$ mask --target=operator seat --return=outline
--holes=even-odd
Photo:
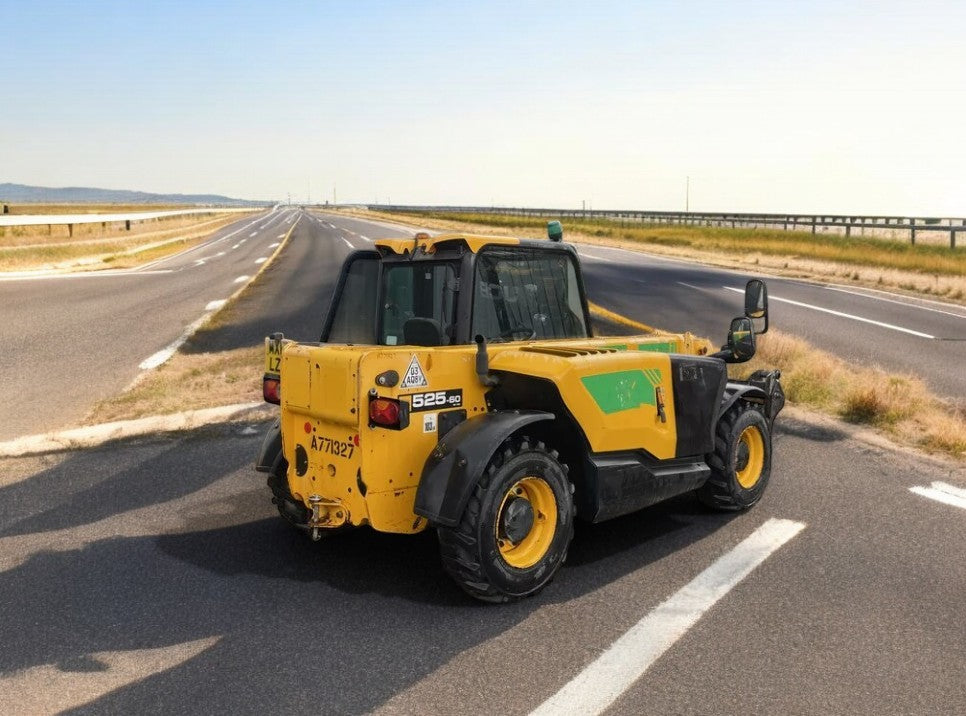
[[[439,321],[431,318],[415,317],[407,320],[403,325],[403,337],[405,345],[412,345],[430,347],[443,345],[443,333]]]

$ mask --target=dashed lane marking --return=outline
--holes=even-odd
[[[865,323],[927,339],[934,340],[935,336],[899,326],[867,318],[801,302],[769,295],[769,300],[785,303]],[[731,291],[744,294],[745,290],[737,288],[724,286],[725,290]]]
[[[253,262],[257,265],[261,264],[267,261],[267,257],[261,257],[257,259]]]
[[[205,311],[213,311],[218,309],[222,307],[226,303],[226,299],[220,299],[209,302],[206,306]]]
[[[270,248],[274,248],[280,245],[280,242],[274,242],[267,247]]]
[[[248,236],[251,237],[257,236],[258,232],[256,231],[257,232],[253,232]]]
[[[283,239],[285,235],[284,233],[283,233],[279,235],[275,238],[282,239]],[[277,245],[276,243],[275,245]]]
[[[241,283],[242,283],[248,280],[251,277],[248,275],[242,275],[237,278],[232,282],[236,284]]]
[[[955,506],[960,508],[966,510],[966,489],[958,488],[943,482],[937,481],[933,481],[929,487],[923,486],[917,486],[910,488],[910,491],[916,494],[945,504]]]
[[[774,518],[766,522],[748,537],[637,623],[585,669],[559,691],[533,711],[531,716],[589,715],[602,713],[643,675],[645,671],[700,619],[702,615],[767,558],[805,528],[804,523]]]
[[[342,238],[343,242],[351,249],[353,249],[355,248],[351,242],[344,238]]]

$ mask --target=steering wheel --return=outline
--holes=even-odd
[[[515,325],[500,333],[499,337],[503,340],[516,340],[518,335],[520,340],[528,340],[534,338],[536,335],[536,330],[532,327],[528,327],[521,325]]]

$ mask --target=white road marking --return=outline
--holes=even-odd
[[[585,715],[602,713],[625,691],[709,609],[768,557],[806,527],[803,523],[772,518],[641,620],[615,642],[592,663],[559,691],[533,711],[531,716]]]
[[[284,233],[279,235],[275,238],[282,239],[286,236],[285,235]],[[276,243],[275,245],[277,245]]]
[[[355,248],[351,242],[344,238],[342,238],[343,242],[351,249],[353,249]]]
[[[267,247],[270,248],[274,248],[279,246],[280,244],[280,242],[274,242]]]
[[[163,349],[150,356],[139,364],[139,370],[151,370],[165,363],[187,340],[196,331],[210,318],[212,312],[207,312],[188,326],[177,339]]]
[[[589,258],[593,260],[604,261],[611,261],[608,258],[600,256],[584,251],[580,251],[580,255],[583,257]]]
[[[930,487],[918,486],[909,488],[911,492],[930,499],[966,510],[966,489],[958,488],[943,482],[933,481]]]
[[[91,703],[113,691],[144,680],[151,676],[174,668],[194,658],[216,645],[222,637],[214,636],[193,641],[153,648],[124,651],[105,651],[81,655],[81,668],[66,668],[60,664],[43,664],[29,667],[0,676],[0,712],[11,714],[16,713],[51,714],[75,709]]]
[[[195,262],[194,266],[196,267],[200,266],[205,265],[206,261],[206,259],[196,259]]]
[[[214,256],[216,257],[220,257],[225,255],[226,253],[225,251],[221,251]]]
[[[253,232],[248,236],[251,237],[257,236],[258,232],[256,231],[257,232]]]
[[[255,264],[258,265],[263,263],[267,261],[269,259],[266,257],[261,257],[255,260]]]
[[[206,306],[206,311],[213,311],[218,309],[225,305],[226,301],[225,299],[210,301]]]
[[[928,339],[935,339],[935,336],[910,329],[842,312],[789,299],[786,299],[770,295],[768,300],[776,301],[810,309],[853,320]],[[726,290],[744,294],[744,290],[737,288],[724,286]]]
[[[962,319],[966,319],[966,315],[947,310],[943,310],[921,305],[907,301],[903,301],[879,296],[875,296],[865,293],[829,285],[824,287],[828,290],[839,292],[879,301],[901,305],[905,307],[915,308],[951,316]],[[939,305],[943,305],[936,302],[929,302]]]
[[[239,248],[240,244],[236,244],[231,247],[232,250]]]
[[[242,283],[248,280],[251,277],[248,275],[242,275],[237,278],[232,282],[236,284],[241,283]]]
[[[701,288],[685,282],[680,281],[676,282],[680,285],[696,290],[703,290]]]
[[[359,235],[359,239],[360,238],[365,241],[370,242],[373,240],[364,235]]]

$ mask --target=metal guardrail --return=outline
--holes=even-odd
[[[29,215],[7,214],[0,215],[0,227],[47,226],[67,226],[69,235],[73,235],[73,225],[100,223],[106,226],[107,224],[124,223],[126,229],[130,231],[132,223],[188,215],[207,215],[240,212],[250,212],[258,208],[224,208],[210,207],[206,208],[141,212],[110,213]]]
[[[858,235],[890,238],[905,237],[914,245],[918,234],[925,232],[940,232],[949,235],[949,244],[952,249],[957,247],[957,233],[966,232],[966,218],[934,218],[918,217],[799,214],[778,214],[683,212],[628,210],[603,210],[446,206],[410,206],[369,204],[368,209],[401,213],[411,212],[480,213],[530,217],[579,219],[584,221],[605,220],[617,221],[628,224],[653,225],[697,225],[733,228],[780,228],[787,231],[834,232],[849,237],[857,231]]]

